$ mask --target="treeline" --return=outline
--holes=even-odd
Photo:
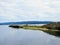
[[[53,23],[48,24],[46,25],[41,26],[44,27],[48,29],[56,29],[60,30],[60,22],[55,22]]]

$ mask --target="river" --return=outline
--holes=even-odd
[[[9,25],[0,25],[0,45],[60,45],[60,37],[57,37],[49,34],[42,31],[37,30],[33,31],[35,30],[29,30],[21,29],[17,29],[9,27],[7,26]]]

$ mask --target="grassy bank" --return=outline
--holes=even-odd
[[[8,27],[19,28],[20,28],[28,30],[39,30],[50,34],[56,36],[60,36],[60,30],[54,29],[49,29],[45,27],[39,26],[35,26],[25,25],[21,26],[20,24],[20,26],[16,25],[12,25]]]
[[[59,36],[60,38],[60,30],[51,29],[43,28],[39,26],[20,26],[24,29],[29,30],[39,30],[47,33],[55,36]]]

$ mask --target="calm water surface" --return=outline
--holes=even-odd
[[[0,45],[60,45],[60,38],[58,37],[56,37],[52,35],[50,35],[44,32],[37,30],[36,31],[32,30],[28,30],[20,29],[16,29],[8,27],[8,25],[0,25]]]

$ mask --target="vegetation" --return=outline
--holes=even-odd
[[[19,26],[17,25],[11,25],[8,27],[19,28]]]
[[[60,22],[56,22],[54,23],[48,24],[41,26],[31,26],[27,24],[25,25],[20,26],[22,25],[19,26],[17,25],[10,25],[10,27],[19,28],[27,29],[32,30],[40,30],[47,33],[57,36],[60,36]]]
[[[53,30],[51,29],[55,30],[59,30],[60,32],[60,22],[56,22],[54,23],[48,24],[41,26],[31,26],[27,24],[23,25],[11,25],[8,27],[19,28],[29,29],[38,30]]]
[[[49,24],[42,26],[43,27],[49,29],[53,29],[60,30],[60,22],[57,22]]]

